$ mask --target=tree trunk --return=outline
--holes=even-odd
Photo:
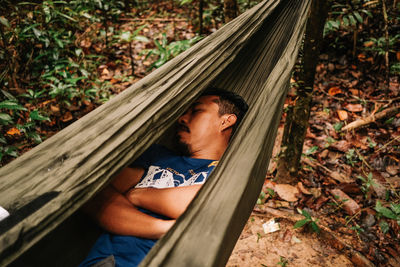
[[[199,33],[200,35],[203,34],[203,0],[200,0],[199,3]]]
[[[224,0],[224,20],[226,24],[238,16],[238,8],[237,1],[235,0]]]
[[[297,98],[294,106],[289,108],[285,124],[284,134],[281,147],[281,157],[278,163],[278,172],[276,178],[279,183],[288,183],[293,184],[297,182],[296,177],[298,172],[302,150],[310,113],[315,72],[319,54],[325,20],[327,16],[327,1],[321,0],[314,0],[312,4],[310,16],[307,22],[303,51],[303,58],[300,64],[297,94]]]

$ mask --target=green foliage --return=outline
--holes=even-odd
[[[157,59],[150,65],[149,70],[154,68],[158,68],[163,65],[168,61],[189,48],[204,37],[198,36],[191,39],[172,42],[170,44],[165,33],[162,34],[161,42],[157,40],[154,40],[155,49],[145,50],[144,49],[143,53],[147,53],[146,58],[153,56]]]
[[[330,18],[326,21],[324,29],[324,36],[332,32],[337,31],[341,29],[346,30],[353,30],[357,28],[357,26],[363,23],[366,17],[373,17],[372,13],[367,9],[362,7],[362,3],[359,1],[351,1],[352,3],[347,2],[346,4],[337,3],[333,5],[332,4]]]
[[[295,230],[297,228],[303,227],[307,225],[309,225],[314,232],[319,233],[320,231],[320,229],[318,225],[317,224],[318,220],[311,217],[311,215],[305,210],[298,209],[298,212],[304,216],[305,218],[299,221],[297,221],[294,225]]]
[[[377,147],[376,146],[377,144],[375,142],[374,143],[370,137],[367,137],[368,146],[371,148]]]
[[[362,176],[360,176],[356,177],[362,181],[361,191],[362,190],[364,192],[365,196],[367,195],[371,187],[372,186],[376,185],[373,179],[373,174],[371,173],[369,173],[366,178]]]
[[[318,146],[314,146],[310,148],[304,153],[306,156],[308,156],[314,153],[318,150]]]
[[[259,205],[264,203],[265,202],[266,194],[262,191],[261,191],[259,196],[257,200],[257,203],[255,204],[259,204]]]
[[[399,226],[400,224],[400,204],[390,203],[389,208],[382,206],[381,202],[378,200],[376,203],[374,210],[375,208],[376,212],[377,210],[378,216],[394,220],[396,221]],[[379,225],[380,225],[382,232],[386,233],[387,232],[389,231],[389,226],[387,222],[383,220],[382,220]]]
[[[341,130],[343,126],[343,123],[341,122],[337,122],[339,123],[334,124],[334,126],[333,126],[336,132],[342,131]]]
[[[336,140],[330,136],[329,135],[326,139],[326,143],[324,147],[327,148],[331,145],[336,142]]]
[[[358,155],[356,154],[355,149],[350,149],[346,152],[345,156],[346,160],[346,162],[352,166],[354,166],[354,164],[358,161],[359,161]]]
[[[364,42],[365,46],[362,50],[368,51],[377,52],[377,54],[382,56],[385,54],[386,50],[385,51],[386,41],[384,36],[377,38],[371,37],[367,40]],[[395,46],[400,40],[400,34],[397,34],[393,36],[389,36],[389,41],[388,45],[389,47],[389,52],[396,52],[395,50]]]
[[[0,162],[4,156],[18,157],[18,153],[16,147],[12,146],[2,146],[1,144],[0,149]]]
[[[281,265],[282,267],[286,267],[288,263],[288,259],[284,258],[286,257],[280,256],[280,261],[276,263],[278,264],[276,265]]]

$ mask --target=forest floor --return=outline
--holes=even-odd
[[[382,61],[360,51],[355,58],[349,53],[334,49],[327,44],[333,40],[326,40],[317,69],[310,123],[304,146],[304,155],[297,185],[282,185],[274,182],[285,114],[282,118],[273,155],[262,194],[226,266],[349,266],[372,263],[379,266],[400,266],[400,116],[399,112],[400,94],[399,77],[392,76],[388,85],[384,84],[385,78]],[[102,25],[95,25],[80,37],[80,45],[85,52],[108,50],[106,60],[97,69],[101,81],[110,85],[113,94],[117,94],[149,73],[148,69],[157,58],[154,53],[160,50],[155,42],[144,42],[139,39],[129,43],[115,42],[108,48],[99,42],[94,42],[91,33],[96,34],[96,28]],[[170,10],[163,14],[158,5],[156,10],[151,9],[138,15],[122,17],[114,29],[133,32],[141,26],[146,25],[138,34],[152,40],[158,39],[165,49],[171,49],[175,40],[187,40],[195,37],[196,27],[190,22],[178,15],[188,11]],[[94,109],[96,105],[84,101],[82,106],[73,103],[63,112],[55,101],[41,103],[48,106],[52,120],[41,133],[48,137]],[[294,79],[284,108],[296,100],[295,90],[296,80]],[[210,33],[218,29],[218,23],[210,22],[205,29]],[[353,129],[343,130],[353,122],[370,121],[364,125],[358,125]],[[276,231],[266,229],[266,223],[270,223]],[[20,150],[27,151],[32,146],[26,145]],[[9,131],[8,141],[15,136]],[[147,56],[152,49],[153,56]],[[134,66],[129,62],[134,58]],[[300,223],[305,225],[295,229]]]

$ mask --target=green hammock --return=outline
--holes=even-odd
[[[159,241],[141,265],[146,266],[224,266],[254,205],[262,186],[272,149],[291,72],[302,37],[310,1],[302,0],[269,0],[261,3],[129,88],[102,106],[82,118],[14,161],[0,169],[0,205],[9,211],[11,216],[0,222],[0,265],[6,265],[18,258],[27,250],[72,215],[89,199],[108,183],[115,174],[130,163],[155,141],[168,134],[168,130],[176,120],[201,93],[204,89],[211,85],[234,91],[242,95],[250,105],[249,111],[219,164],[188,209],[168,234]],[[64,251],[53,258],[60,258],[71,249],[64,246]],[[63,240],[55,239],[62,246]]]

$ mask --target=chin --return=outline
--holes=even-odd
[[[190,145],[185,142],[178,134],[175,139],[175,147],[180,154],[184,156],[191,156],[192,152],[191,153]]]

